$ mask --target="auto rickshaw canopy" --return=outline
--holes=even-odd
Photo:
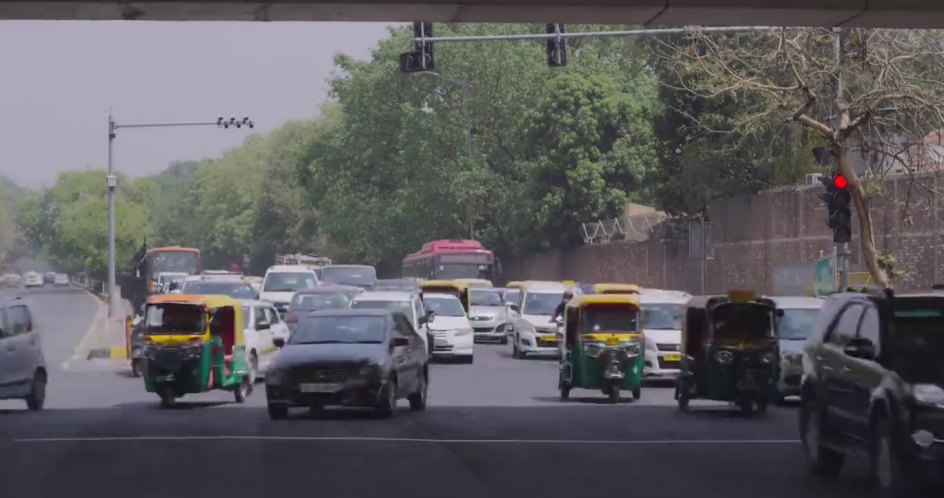
[[[451,280],[430,280],[421,283],[420,288],[423,293],[445,293],[455,295],[460,301],[467,314],[470,312],[470,285],[466,282]]]
[[[223,295],[162,294],[147,296],[146,305],[171,304],[197,306],[203,308],[211,317],[213,321],[207,329],[199,332],[201,336],[206,336],[218,334],[222,336],[225,349],[229,352],[233,347],[245,344],[244,329],[244,319],[242,315],[242,304],[239,300]]]
[[[524,282],[520,281],[509,281],[506,285],[505,287],[509,289],[520,289],[524,284]]]
[[[750,303],[769,308],[773,314],[778,312],[774,300],[764,297],[758,297],[755,292],[748,290],[734,290],[725,295],[696,296],[688,301],[682,327],[682,352],[691,355],[691,346],[701,344],[714,339],[714,327],[711,326],[714,312],[721,306],[734,303],[745,304]],[[774,335],[776,331],[772,330],[770,334]]]
[[[609,283],[598,283],[593,286],[593,294],[641,294],[641,287],[637,285],[633,284]]]
[[[567,307],[565,326],[565,333],[568,344],[573,344],[581,340],[602,341],[606,342],[638,339],[642,337],[641,330],[640,302],[638,295],[624,294],[589,294],[575,296],[568,302]],[[582,324],[581,311],[598,307],[616,309],[635,315],[635,324],[632,330],[614,330],[604,326],[605,330],[581,330]]]
[[[492,282],[488,280],[484,279],[473,279],[455,279],[455,282],[465,283],[469,285],[470,288],[492,288],[493,286]]]

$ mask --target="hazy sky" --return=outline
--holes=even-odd
[[[112,108],[117,123],[211,121],[220,115],[248,116],[256,122],[255,131],[267,131],[290,119],[313,117],[326,97],[326,80],[333,71],[332,58],[338,52],[365,59],[378,40],[386,36],[388,24],[368,23],[195,23],[119,22],[42,22],[0,21],[0,171],[22,185],[34,187],[53,184],[58,173],[67,170],[106,166],[108,108]],[[115,145],[115,168],[134,177],[157,172],[174,160],[209,158],[243,142],[247,131],[206,128],[119,130]]]

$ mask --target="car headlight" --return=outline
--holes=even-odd
[[[930,405],[944,405],[944,390],[939,386],[932,384],[918,384],[913,387],[912,393],[915,400],[919,403]]]
[[[455,336],[459,337],[460,336],[464,336],[473,334],[472,333],[472,329],[458,329],[454,331]]]
[[[733,364],[734,356],[732,352],[724,350],[720,350],[715,355],[715,359],[719,364],[726,365]]]
[[[638,343],[630,343],[624,347],[624,350],[628,356],[633,357],[638,356],[643,352]]]
[[[645,347],[646,349],[651,351],[658,352],[657,344],[656,344],[655,340],[649,337],[645,337]]]
[[[591,358],[595,358],[599,356],[605,348],[601,344],[595,343],[585,343],[583,347],[584,352],[587,356]]]
[[[772,351],[768,351],[761,356],[761,362],[765,364],[770,364],[774,363],[777,359],[777,357],[776,353]]]
[[[370,363],[365,365],[359,370],[358,375],[362,377],[373,377],[378,376],[382,369],[382,365],[374,363]]]

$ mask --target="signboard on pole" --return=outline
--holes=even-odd
[[[824,296],[836,292],[836,259],[834,255],[830,255],[819,259],[815,262],[813,279],[812,284],[812,296]]]

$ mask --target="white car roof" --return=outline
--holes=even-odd
[[[265,306],[270,307],[274,307],[273,303],[267,301],[255,300],[246,300],[244,299],[239,301],[244,305],[251,305],[256,307]]]
[[[530,293],[562,293],[568,290],[573,290],[572,288],[561,283],[551,282],[528,282],[523,286],[522,291]]]
[[[817,298],[801,296],[772,296],[770,298],[776,303],[777,308],[790,309],[818,309],[823,306],[824,300]]]
[[[301,272],[306,273],[316,273],[312,269],[306,266],[302,265],[276,265],[269,267],[265,274],[271,273],[275,273],[282,272],[286,273],[290,272],[295,273]]]
[[[416,294],[398,291],[366,291],[356,295],[352,301],[400,301],[407,302],[411,301]]]

